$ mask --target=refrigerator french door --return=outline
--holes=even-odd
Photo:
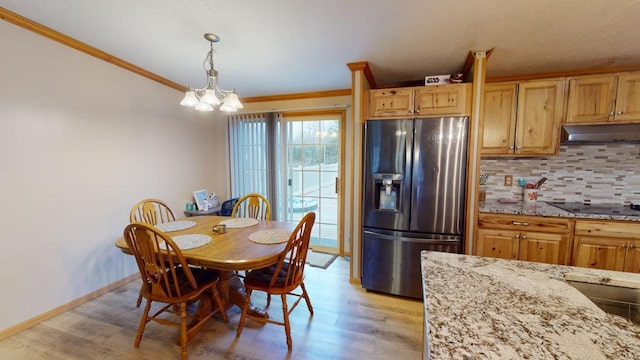
[[[384,120],[367,120],[365,127],[365,150],[362,242],[363,246],[362,286],[371,290],[414,298],[422,298],[420,250],[442,251],[458,253],[462,250],[466,174],[468,117],[444,117],[439,118]]]

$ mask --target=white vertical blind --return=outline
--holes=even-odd
[[[268,154],[267,143],[267,114],[260,113],[258,114],[245,114],[229,116],[229,124],[232,197],[239,197],[252,192],[268,195],[268,179],[267,158]]]
[[[279,205],[273,201],[278,198],[278,178],[280,162],[277,156],[280,139],[278,132],[279,125],[282,118],[282,113],[258,113],[254,114],[242,114],[229,116],[229,136],[231,171],[231,197],[240,197],[248,193],[259,193],[265,196],[272,205],[272,209],[275,216]]]

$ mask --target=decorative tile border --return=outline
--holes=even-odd
[[[531,181],[536,181],[544,176],[548,178],[539,191],[539,201],[553,201],[607,203],[640,203],[640,144],[624,143],[599,143],[601,144],[561,145],[560,155],[556,157],[520,158],[482,158],[481,163],[481,174],[488,174],[487,189],[487,199],[514,198],[521,198],[522,190],[517,181],[521,177]],[[504,187],[504,175],[513,175],[513,187]]]

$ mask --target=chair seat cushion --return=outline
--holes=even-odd
[[[271,281],[273,277],[276,270],[277,265],[272,265],[267,267],[250,271],[247,273],[245,280],[245,285],[251,286],[262,287],[269,287]],[[279,272],[276,279],[275,286],[284,286],[286,277],[286,272],[290,263],[284,262],[282,267]]]
[[[219,275],[217,271],[213,270],[197,268],[190,267],[191,272],[198,286],[201,287],[211,282],[215,282],[218,278]],[[189,283],[182,267],[176,267],[176,273],[178,278],[181,285],[180,290],[183,295],[198,290],[192,288]]]

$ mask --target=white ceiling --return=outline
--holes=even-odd
[[[486,68],[488,77],[597,67],[640,64],[640,1],[634,0],[290,0],[179,0],[0,0],[0,6],[175,82],[200,87],[204,85],[205,76],[202,63],[210,46],[202,35],[210,31],[222,38],[216,47],[215,63],[223,89],[235,87],[241,97],[351,88],[351,79],[347,62],[368,61],[377,83],[382,85],[420,79],[427,75],[448,74],[460,71],[469,51],[495,48]]]

